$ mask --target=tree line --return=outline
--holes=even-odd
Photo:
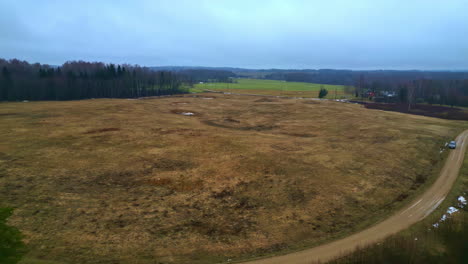
[[[407,103],[409,108],[414,104],[419,103],[437,104],[455,106],[468,106],[468,79],[451,79],[445,80],[421,79],[405,81],[391,80],[376,80],[370,81],[365,79],[363,75],[356,83],[355,88],[356,97],[369,97],[370,99],[391,100],[388,102],[394,102]],[[392,94],[391,98],[388,96]]]
[[[97,62],[71,61],[57,67],[38,63],[33,64],[15,59],[9,60],[0,59],[0,101],[37,100],[72,100],[94,98],[129,98],[175,94],[186,92],[181,85],[182,80],[178,74],[167,71],[154,71],[149,68],[126,64],[120,65]]]
[[[236,74],[230,71],[214,69],[202,69],[204,68],[197,69],[181,69],[168,67],[169,70],[178,74],[183,82],[191,86],[198,83],[203,82],[212,82],[233,83],[233,77],[236,77]],[[163,67],[153,67],[156,68],[165,68]]]
[[[468,79],[468,72],[454,71],[428,71],[406,70],[378,70],[364,71],[342,70],[327,69],[311,70],[284,70],[272,69],[269,73],[264,75],[264,79],[281,80],[296,82],[306,82],[337,85],[354,85],[356,81],[362,76],[365,76],[366,80],[371,81],[394,82],[399,82],[422,79],[437,80],[461,80]]]
[[[338,84],[345,85],[345,92],[349,94],[354,93],[356,97],[366,98],[382,102],[406,103],[410,109],[415,103],[420,103],[437,104],[455,106],[468,106],[468,72],[446,71],[403,71],[387,70],[365,71],[337,70],[325,70],[272,70],[272,73],[265,75],[265,79],[270,79],[300,82],[308,82],[326,84]]]

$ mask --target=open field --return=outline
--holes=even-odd
[[[463,164],[463,158],[466,150],[468,138],[468,129],[456,136],[457,145],[456,149],[450,150],[440,174],[433,184],[404,207],[390,216],[376,224],[366,229],[340,239],[308,249],[288,254],[248,262],[245,264],[277,264],[288,263],[301,264],[322,263],[330,261],[343,256],[343,254],[348,254],[357,248],[377,244],[384,239],[417,223],[434,211],[449,193],[453,185],[458,178],[460,169]],[[377,262],[372,260],[371,263],[378,263],[386,261]]]
[[[17,207],[9,222],[24,233],[30,251],[24,263],[35,263],[30,260],[48,260],[57,263],[210,263],[293,250],[344,235],[369,225],[402,205],[437,173],[442,159],[438,148],[467,127],[463,122],[365,109],[359,105],[326,101],[277,99],[213,94],[199,94],[194,97],[170,97],[140,100],[108,99],[56,102],[0,103],[0,207]]]
[[[210,83],[196,84],[192,91],[215,90],[220,91],[241,93],[250,94],[275,95],[276,96],[305,97],[318,97],[318,93],[321,88],[322,87],[328,90],[328,94],[326,98],[335,98],[335,92],[337,99],[345,98],[349,98],[353,96],[352,94],[345,94],[343,85],[333,85],[319,84],[300,82],[290,82],[271,80],[238,78],[240,79],[235,79],[238,83]]]

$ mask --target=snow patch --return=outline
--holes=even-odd
[[[460,210],[458,210],[458,209],[452,206],[448,208],[447,213],[450,215]]]
[[[460,207],[462,208],[467,205],[467,201],[463,196],[459,196],[458,199],[459,204],[460,202]]]
[[[192,116],[195,114],[191,112],[182,112],[181,114],[185,116]]]
[[[452,206],[451,206],[447,209],[446,214],[442,215],[442,216],[438,222],[433,224],[432,226],[436,228],[439,227],[439,224],[445,221],[451,215],[459,211],[460,210]],[[464,201],[464,197],[460,196],[458,200],[462,203],[465,202],[466,205],[466,201],[465,199]],[[460,199],[460,197],[463,198],[463,199]]]

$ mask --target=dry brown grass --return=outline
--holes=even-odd
[[[91,134],[107,132],[115,131],[119,131],[121,129],[117,128],[102,128],[100,129],[93,129],[89,131],[85,132],[85,134]]]
[[[17,208],[10,222],[23,231],[30,250],[29,257],[72,263],[199,263],[222,261],[314,243],[348,232],[393,209],[419,188],[439,162],[439,146],[467,126],[461,122],[364,109],[358,105],[321,101],[310,104],[300,100],[261,100],[257,97],[218,95],[209,101],[202,98],[212,96],[208,94],[196,97],[137,100],[90,100],[61,102],[0,103],[0,206],[13,206]],[[194,116],[182,116],[180,110],[198,113]]]

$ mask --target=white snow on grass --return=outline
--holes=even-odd
[[[432,225],[433,227],[437,228],[441,222],[444,222],[448,217],[454,213],[458,212],[460,210],[452,206],[451,206],[447,209],[446,214],[442,215],[441,219],[436,223]],[[464,197],[460,196],[458,200],[461,202],[460,199],[460,197],[464,199]],[[464,200],[464,201],[466,205],[466,200]]]
[[[181,114],[185,116],[192,116],[195,114],[191,112],[182,112]]]
[[[458,209],[452,206],[448,208],[447,213],[450,215],[460,210],[458,210]]]
[[[462,208],[467,205],[467,201],[463,196],[459,196],[458,199],[459,204],[460,202],[460,207],[462,207]]]

